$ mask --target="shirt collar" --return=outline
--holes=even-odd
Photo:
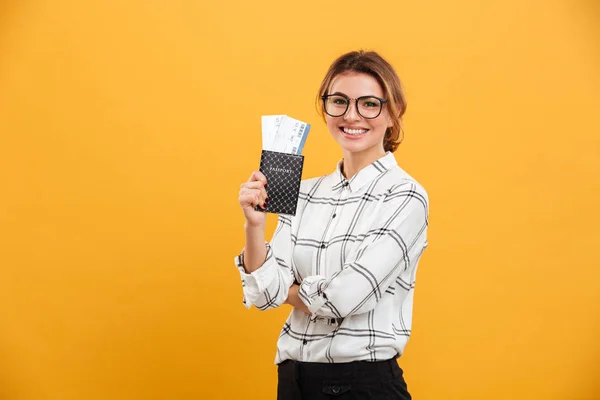
[[[333,174],[333,178],[332,190],[338,190],[341,188],[348,186],[351,192],[355,192],[373,180],[381,174],[397,165],[396,159],[392,153],[388,151],[385,155],[362,169],[351,178],[349,180],[344,177],[341,168],[343,160],[340,160],[337,165],[336,170]]]

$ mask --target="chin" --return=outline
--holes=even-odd
[[[356,152],[360,152],[371,149],[379,144],[379,141],[373,141],[372,138],[366,136],[360,139],[356,140],[348,139],[340,135],[336,135],[335,139],[339,146],[345,151]]]
[[[369,143],[370,144],[362,143],[338,143],[340,144],[343,151],[347,153],[361,153],[375,151],[378,147],[378,143],[373,144]]]

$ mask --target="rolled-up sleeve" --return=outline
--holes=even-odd
[[[278,307],[287,299],[289,288],[295,280],[291,262],[292,249],[291,230],[291,220],[289,216],[280,215],[272,240],[267,245],[267,254],[264,263],[256,270],[251,273],[246,272],[244,266],[244,250],[233,260],[240,273],[243,291],[243,303],[248,309],[253,305],[261,310],[265,310]]]
[[[299,296],[313,314],[333,318],[343,318],[349,315],[364,313],[374,309],[388,288],[397,279],[401,272],[409,268],[415,268],[422,253],[427,245],[428,207],[427,193],[420,186],[413,183],[407,183],[390,192],[379,211],[374,217],[370,230],[353,256],[345,262],[340,271],[330,277],[314,275],[304,278],[299,289]]]

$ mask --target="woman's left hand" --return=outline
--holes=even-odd
[[[288,304],[297,309],[304,312],[304,313],[311,314],[308,308],[300,298],[298,294],[299,289],[299,285],[294,284],[289,288],[288,297],[284,303],[284,304]]]

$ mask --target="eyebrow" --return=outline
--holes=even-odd
[[[330,93],[330,95],[340,95],[344,96],[348,98],[350,98],[351,97],[346,94],[341,92],[333,92],[335,93]],[[359,98],[362,97],[380,97],[372,94],[368,94],[368,95],[359,96]]]

